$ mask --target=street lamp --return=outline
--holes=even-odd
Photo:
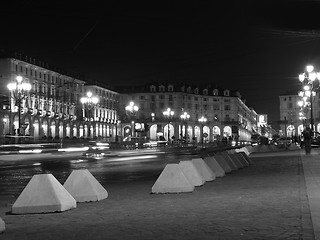
[[[203,137],[204,139],[203,133],[203,129],[204,125],[207,121],[207,117],[206,119],[204,116],[200,116],[202,117],[197,120],[201,123],[201,130],[200,135],[201,133],[201,138],[202,148],[203,146]]]
[[[167,110],[163,112],[164,117],[167,119],[168,119],[168,143],[170,143],[170,122],[172,121],[170,121],[173,117],[174,113],[175,112],[170,109],[172,108],[167,108]]]
[[[17,76],[16,79],[16,81],[8,84],[7,87],[11,93],[11,97],[15,102],[15,103],[18,107],[18,125],[17,134],[20,135],[21,135],[21,109],[22,101],[26,98],[28,93],[31,89],[31,84],[24,81],[22,76]],[[12,113],[12,108],[11,111]]]
[[[85,110],[88,110],[89,125],[88,130],[88,136],[90,139],[91,135],[91,112],[94,107],[99,101],[100,100],[96,97],[92,95],[92,92],[87,92],[86,97],[82,97],[80,100],[83,105],[83,109],[84,113],[83,115],[85,118]]]
[[[185,122],[185,139],[187,143],[187,121],[189,120],[190,116],[187,112],[184,112],[181,116],[180,114],[180,118],[183,119],[181,120]]]
[[[320,72],[314,72],[314,68],[312,65],[308,65],[303,73],[299,75],[299,79],[303,86],[303,91],[299,92],[299,96],[302,97],[302,101],[299,101],[298,104],[301,108],[306,107],[310,108],[310,122],[312,131],[314,131],[314,127],[313,108],[313,99],[316,94],[315,90],[320,87],[319,86]]]
[[[133,101],[131,101],[128,106],[125,107],[126,112],[129,117],[133,119],[132,121],[131,136],[132,137],[133,137],[134,131],[134,119],[138,110],[139,110],[139,107],[135,105]]]

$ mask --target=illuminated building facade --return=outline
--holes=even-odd
[[[0,132],[2,136],[7,135],[17,135],[18,123],[18,108],[15,99],[11,97],[7,84],[14,81],[17,76],[22,76],[25,81],[31,84],[32,87],[25,99],[22,101],[20,117],[22,122],[20,135],[33,137],[34,139],[51,138],[84,138],[88,137],[88,122],[82,105],[80,99],[88,91],[92,91],[99,99],[99,103],[94,106],[92,118],[93,138],[100,137],[112,141],[115,135],[117,120],[117,109],[119,98],[119,94],[111,90],[94,85],[88,85],[85,81],[58,70],[53,70],[46,64],[27,57],[15,56],[8,56],[0,58],[0,79],[1,117]]]
[[[289,92],[291,93],[286,93],[279,96],[280,106],[280,135],[289,137],[296,136],[301,136],[304,126],[311,123],[310,120],[311,116],[310,115],[310,109],[306,108],[302,110],[298,105],[298,101],[302,99],[300,98],[296,92]],[[320,100],[318,92],[314,98],[313,110],[314,116],[314,124],[316,131],[320,132]],[[300,115],[303,114],[303,117]]]
[[[257,114],[253,109],[249,108],[241,98],[240,93],[225,89],[221,89],[210,87],[204,87],[200,88],[187,85],[151,85],[153,84],[142,87],[126,89],[122,88],[120,96],[120,105],[119,112],[123,120],[122,126],[125,139],[130,135],[132,126],[130,117],[126,115],[125,108],[132,100],[139,108],[135,118],[135,122],[141,122],[146,123],[149,131],[145,132],[144,135],[152,140],[168,137],[168,128],[170,132],[171,140],[184,138],[187,136],[187,141],[193,141],[198,142],[202,141],[202,136],[205,136],[205,141],[209,142],[217,140],[222,140],[223,137],[235,139],[242,141],[250,141],[252,132],[257,128]],[[169,122],[163,113],[169,107],[174,113]],[[189,119],[182,119],[181,116],[184,112],[188,113]],[[201,117],[205,118],[207,122],[200,122]]]

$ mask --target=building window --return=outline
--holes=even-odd
[[[228,90],[224,90],[224,96],[229,96],[230,95],[230,91]]]
[[[208,89],[204,89],[203,92],[204,95],[208,95]]]
[[[197,101],[198,101],[198,97],[194,97],[194,100]]]
[[[291,109],[293,108],[293,106],[292,102],[289,102],[288,104],[288,108]]]
[[[230,111],[230,105],[225,105],[224,108],[224,110],[228,111],[229,109]]]
[[[159,95],[159,97],[160,99],[164,99],[164,95]]]
[[[150,91],[152,92],[156,92],[156,88],[153,84],[151,87],[150,85]]]
[[[160,87],[159,85],[159,90],[160,92],[164,92],[165,90],[165,88],[162,84]]]
[[[173,86],[171,85],[168,86],[168,91],[171,92],[173,91]]]
[[[213,95],[216,96],[220,93],[219,92],[218,89],[214,89],[213,91]]]
[[[153,101],[150,105],[150,109],[151,111],[155,111],[156,107],[155,103]]]
[[[197,87],[194,91],[195,94],[199,94],[199,89]]]
[[[171,95],[169,95],[169,101],[173,101],[173,96]]]
[[[220,110],[220,106],[216,104],[213,105],[213,110]]]

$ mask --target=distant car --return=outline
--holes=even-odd
[[[101,158],[105,156],[105,155],[110,153],[110,144],[106,142],[94,141],[89,141],[88,146],[89,147],[87,151],[83,153],[83,156],[90,158]]]
[[[156,141],[151,141],[143,143],[143,147],[149,148],[156,147],[157,147],[158,142]]]
[[[143,147],[148,147],[146,148],[154,147],[158,147],[165,146],[167,143],[167,141],[148,141],[150,142],[143,143]]]

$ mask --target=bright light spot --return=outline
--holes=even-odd
[[[313,71],[314,69],[313,65],[310,65],[306,66],[307,73],[308,71],[309,73]]]
[[[77,159],[79,160],[72,160],[69,162],[74,163],[80,163],[85,161],[81,159]]]
[[[31,165],[36,166],[38,166],[42,164],[40,163],[34,163]]]
[[[43,151],[40,149],[34,149],[30,150],[19,150],[19,153],[40,153]]]
[[[88,147],[77,148],[73,147],[75,148],[68,148],[62,149],[58,149],[59,152],[71,152],[82,151],[86,151],[90,148]]]

